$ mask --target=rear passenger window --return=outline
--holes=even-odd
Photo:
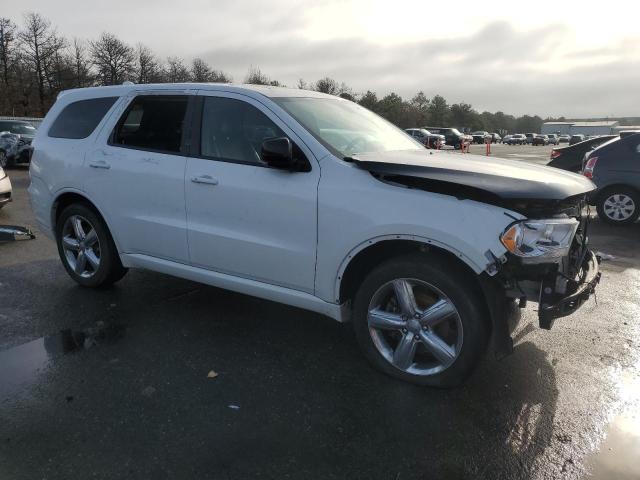
[[[113,133],[111,144],[147,150],[171,153],[176,153],[180,152],[184,123],[188,100],[186,96],[138,96],[131,103],[117,124]]]
[[[201,143],[201,152],[203,156],[252,164],[263,164],[260,154],[263,141],[269,138],[284,137],[285,133],[258,109],[247,103],[239,100],[219,97],[205,97],[202,116]]]
[[[48,136],[56,138],[79,139],[87,138],[95,129],[107,112],[119,97],[102,97],[74,102],[66,106],[54,121],[48,132]]]

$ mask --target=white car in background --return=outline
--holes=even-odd
[[[389,375],[423,385],[448,386],[460,383],[475,367],[490,343],[500,356],[512,352],[511,328],[526,300],[539,302],[539,326],[549,329],[555,319],[577,310],[593,291],[599,279],[596,257],[587,247],[586,228],[589,218],[581,213],[586,196],[595,186],[585,177],[560,170],[501,159],[428,150],[395,126],[351,101],[312,91],[271,87],[199,84],[162,84],[87,88],[62,93],[37,132],[30,170],[30,197],[40,228],[56,240],[63,265],[72,279],[85,287],[100,287],[120,280],[130,268],[145,268],[315,311],[342,322],[352,322],[362,351],[372,364]]]
[[[4,207],[8,202],[12,201],[12,186],[9,178],[5,171],[0,166],[0,209]]]

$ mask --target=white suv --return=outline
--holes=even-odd
[[[78,284],[95,288],[118,281],[131,268],[145,268],[318,312],[342,322],[352,321],[360,347],[375,366],[393,376],[424,385],[447,386],[460,383],[479,361],[491,338],[497,355],[510,353],[512,321],[527,299],[540,302],[539,325],[548,329],[555,318],[574,312],[592,293],[599,278],[597,258],[588,250],[582,204],[594,185],[582,176],[550,168],[476,156],[428,150],[393,125],[351,101],[314,92],[282,88],[204,84],[128,85],[74,90],[62,93],[37,132],[30,170],[32,206],[41,229],[56,238],[63,266]]]

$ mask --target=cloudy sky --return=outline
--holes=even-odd
[[[406,98],[422,89],[428,97],[440,93],[451,103],[466,101],[477,109],[522,114],[581,116],[640,116],[640,1],[612,2],[591,7],[589,3],[549,1],[524,2],[508,1],[474,1],[438,2],[399,0],[313,0],[303,1],[267,0],[112,0],[108,2],[85,0],[25,0],[6,2],[0,14],[20,23],[23,12],[35,11],[47,16],[64,36],[91,39],[108,30],[131,44],[143,42],[162,57],[178,55],[188,60],[199,56],[241,81],[252,64],[271,77],[294,87],[300,77],[310,82],[327,75],[351,86],[357,93],[372,89],[381,96],[393,90]]]

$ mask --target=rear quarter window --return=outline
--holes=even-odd
[[[54,121],[48,132],[48,136],[55,138],[78,139],[86,138],[93,132],[104,116],[116,101],[118,97],[103,97],[93,99],[83,100],[71,103],[65,107]]]

